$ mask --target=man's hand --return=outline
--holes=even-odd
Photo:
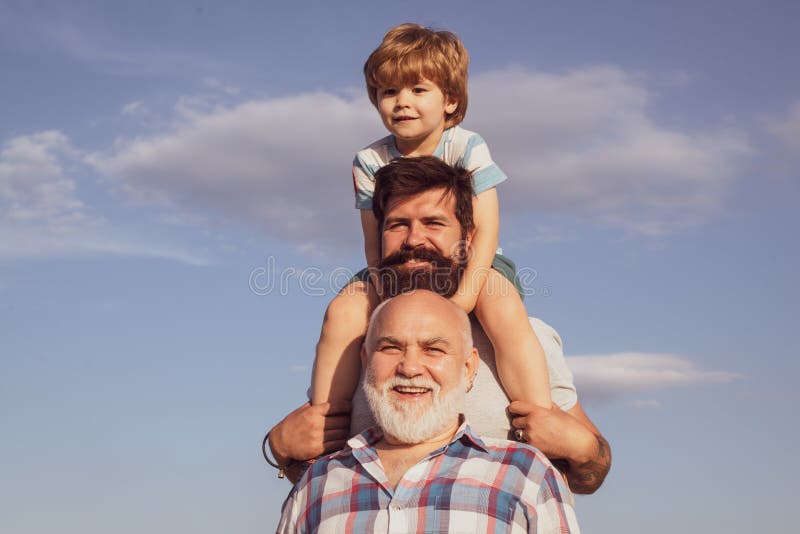
[[[513,428],[522,430],[526,442],[540,450],[551,459],[565,459],[568,465],[566,476],[572,491],[576,493],[593,493],[602,483],[610,468],[611,456],[608,443],[599,433],[578,404],[567,412],[562,411],[555,405],[550,409],[515,400],[509,407],[509,411],[516,416],[512,420]]]
[[[272,454],[279,465],[285,466],[295,461],[305,461],[342,448],[350,436],[350,413],[351,405],[349,401],[334,401],[313,406],[307,402],[289,414],[270,431],[269,444]]]

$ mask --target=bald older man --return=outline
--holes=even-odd
[[[375,309],[362,351],[362,361],[367,375],[363,386],[371,411],[378,425],[350,439],[344,449],[312,464],[285,501],[278,532],[559,532],[578,532],[570,491],[547,458],[535,448],[513,441],[481,437],[473,433],[462,412],[466,393],[475,378],[479,359],[477,350],[473,347],[469,319],[457,305],[430,291],[418,290],[390,299]]]

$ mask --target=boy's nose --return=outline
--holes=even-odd
[[[404,89],[398,92],[396,96],[395,103],[396,107],[404,107],[409,103],[409,99],[410,92]]]

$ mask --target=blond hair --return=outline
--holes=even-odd
[[[451,127],[457,125],[464,119],[467,107],[467,84],[469,56],[459,37],[451,32],[423,27],[417,24],[408,23],[394,27],[387,32],[380,46],[371,53],[364,65],[364,72],[368,95],[373,105],[378,106],[378,88],[400,84],[405,86],[417,84],[423,77],[435,83],[444,94],[446,101],[453,101],[457,103],[455,111],[446,116],[446,126]]]

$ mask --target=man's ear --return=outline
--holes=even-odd
[[[472,229],[467,231],[464,240],[466,251],[469,255],[469,248],[470,246],[475,233],[475,228],[473,227]]]
[[[470,352],[466,357],[465,366],[466,379],[468,387],[468,392],[472,387],[472,385],[476,377],[480,359],[479,354],[477,348],[473,347]]]

